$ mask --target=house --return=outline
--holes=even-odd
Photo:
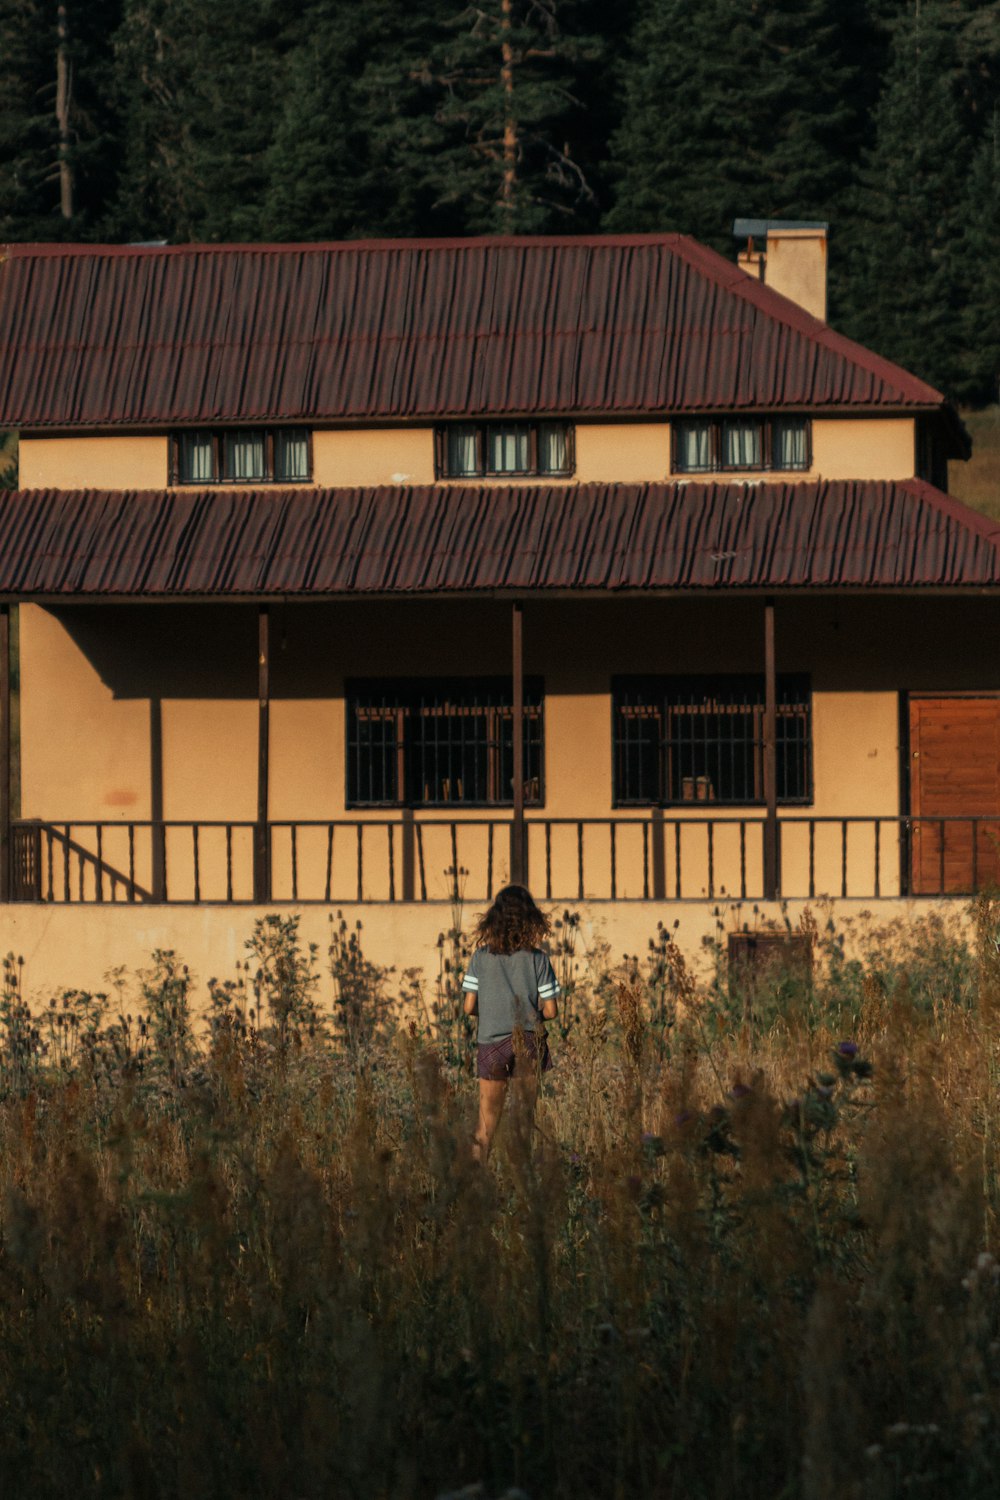
[[[615,947],[630,947],[679,913],[692,941],[711,924],[713,906],[830,898],[895,910],[902,900],[961,898],[1000,875],[1000,557],[994,525],[947,496],[948,462],[969,456],[965,429],[941,393],[826,325],[824,227],[748,224],[739,265],[680,235],[250,246],[9,246],[0,267],[0,425],[20,429],[20,489],[0,497],[0,802],[3,943],[68,984],[163,945],[220,970],[257,909],[290,903],[311,923],[336,906],[413,963],[440,931],[456,893],[473,908],[512,875],[553,903],[585,902]]]

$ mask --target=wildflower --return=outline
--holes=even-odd
[[[848,1040],[842,1040],[837,1044],[836,1051],[840,1056],[848,1059],[852,1059],[857,1055],[858,1047],[854,1041]]]

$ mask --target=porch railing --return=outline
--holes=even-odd
[[[416,902],[489,899],[509,877],[512,822],[509,818],[425,819],[406,815],[369,820],[289,821],[31,821],[14,822],[11,847],[11,888],[13,900],[52,903],[295,903]],[[526,823],[528,876],[534,890],[547,900],[763,900],[764,817],[671,816],[654,814],[588,819],[532,817]],[[779,820],[780,895],[788,899],[824,897],[871,899],[902,895],[963,896],[1000,881],[1000,817],[814,817],[792,814]]]

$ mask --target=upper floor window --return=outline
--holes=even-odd
[[[458,422],[442,426],[436,432],[436,469],[439,477],[569,476],[573,473],[575,465],[573,424],[559,421],[497,421],[472,423]]]
[[[694,802],[753,804],[764,800],[764,680],[761,676],[717,676],[701,677],[618,678],[613,685],[614,721],[614,795],[616,805],[673,805]],[[812,797],[811,692],[807,677],[779,675],[777,680],[776,747],[777,798],[783,803],[808,802]]]
[[[196,430],[174,434],[171,444],[172,483],[187,484],[302,482],[311,478],[311,436],[308,430],[296,428]]]
[[[347,684],[347,805],[352,806],[510,805],[513,791],[513,696],[511,679],[470,678],[454,680],[360,681]],[[525,803],[536,806],[542,799],[542,682],[526,678],[524,690],[523,755]]]
[[[811,426],[808,418],[799,417],[772,418],[726,416],[683,420],[672,423],[673,450],[671,467],[675,473],[701,473],[756,470],[805,471],[811,467]]]

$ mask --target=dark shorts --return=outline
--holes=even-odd
[[[509,1036],[477,1046],[477,1078],[489,1081],[505,1081],[514,1076],[517,1062],[513,1037]],[[533,1032],[524,1032],[523,1039],[525,1068],[530,1072],[549,1070],[552,1066],[546,1039],[542,1036],[539,1040]]]

